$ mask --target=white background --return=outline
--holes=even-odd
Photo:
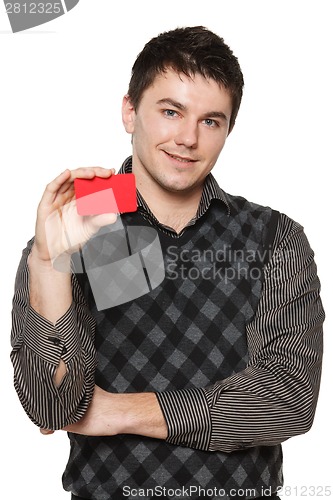
[[[2,488],[8,486],[8,499],[18,500],[24,497],[36,500],[69,500],[69,494],[62,491],[61,476],[69,451],[66,434],[60,431],[53,436],[43,437],[22,410],[12,386],[12,369],[9,359],[10,310],[15,273],[22,249],[33,234],[36,208],[45,184],[66,168],[93,165],[118,168],[126,155],[130,154],[130,139],[123,130],[120,115],[121,98],[126,91],[132,63],[146,41],[160,32],[184,25],[204,25],[222,36],[238,56],[246,80],[245,95],[236,126],[213,173],[226,191],[244,196],[252,201],[278,209],[303,224],[315,253],[322,286],[322,295],[327,314],[325,326],[325,356],[321,391],[314,425],[309,433],[289,440],[284,445],[284,470],[286,489],[283,498],[322,498],[326,494],[322,487],[330,486],[333,493],[331,438],[332,356],[330,289],[332,281],[332,243],[329,206],[332,184],[328,177],[332,166],[332,35],[330,1],[221,0],[199,1],[192,0],[140,1],[82,0],[71,12],[49,23],[26,32],[12,34],[3,4],[0,8],[0,52],[1,56],[0,99],[2,252],[1,294],[2,322],[1,351],[2,411]]]

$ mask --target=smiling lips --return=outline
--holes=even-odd
[[[196,160],[193,159],[188,157],[184,157],[177,155],[172,154],[165,151],[166,154],[173,159],[176,160],[181,163],[192,163],[196,161]]]

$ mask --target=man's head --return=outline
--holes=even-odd
[[[199,74],[205,78],[213,80],[230,92],[232,103],[232,110],[229,128],[229,133],[233,128],[242,98],[244,81],[242,73],[237,59],[222,38],[203,27],[193,27],[179,28],[159,35],[148,42],[138,56],[132,68],[132,75],[129,86],[128,95],[135,109],[139,106],[144,91],[152,85],[156,77],[170,68],[180,74],[184,74],[189,77]]]

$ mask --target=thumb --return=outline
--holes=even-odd
[[[105,214],[93,215],[95,216],[90,216],[89,221],[87,221],[87,225],[86,229],[88,234],[85,235],[87,240],[88,239],[89,239],[97,233],[102,227],[107,226],[113,224],[117,221],[117,214],[115,213],[103,213]]]

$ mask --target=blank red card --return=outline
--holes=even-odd
[[[74,185],[77,208],[78,215],[94,215],[106,213],[119,213],[132,212],[137,210],[137,203],[135,179],[135,175],[131,173],[126,174],[121,174],[113,175],[107,179],[98,177],[91,179],[80,179],[78,178],[74,180]]]

